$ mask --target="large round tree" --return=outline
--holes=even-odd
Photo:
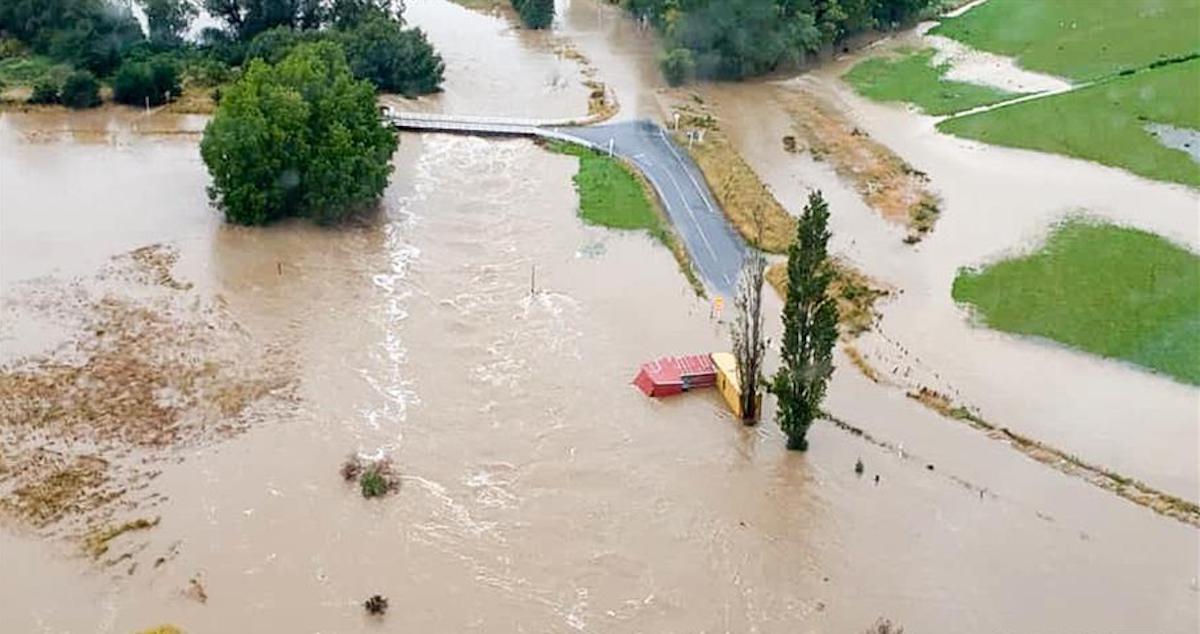
[[[391,171],[390,158],[397,146],[396,136],[380,120],[371,83],[353,79],[342,48],[331,41],[300,45],[274,67],[256,59],[237,83],[224,91],[217,111],[205,130],[200,152],[213,180],[208,193],[232,223],[258,225],[289,216],[306,216],[320,223],[334,222],[377,201],[385,188]]]

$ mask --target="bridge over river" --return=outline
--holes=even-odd
[[[603,152],[610,151],[637,168],[653,186],[664,209],[680,236],[710,294],[729,297],[734,291],[746,245],[729,224],[696,165],[686,153],[676,145],[661,127],[651,121],[643,120],[600,125],[578,125],[569,121],[460,116],[388,110],[384,117],[394,127],[405,130],[496,136],[508,136],[553,139],[581,145]]]

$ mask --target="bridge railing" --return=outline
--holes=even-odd
[[[382,110],[385,117],[401,123],[414,122],[463,123],[468,124],[491,125],[524,126],[534,127],[566,125],[575,121],[567,119],[540,119],[509,117],[454,115],[435,113],[426,113],[407,111],[398,111],[388,105]]]

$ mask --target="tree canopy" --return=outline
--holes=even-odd
[[[829,214],[828,205],[818,190],[811,194],[797,225],[797,237],[789,250],[787,266],[788,286],[783,312],[784,332],[781,344],[781,363],[774,377],[771,389],[778,401],[776,418],[788,438],[788,449],[807,450],[806,432],[820,412],[820,408],[833,367],[832,352],[837,336],[837,313],[835,304],[829,293],[829,286],[833,276],[827,253],[827,245],[830,234],[827,228]]]
[[[517,12],[525,26],[534,29],[540,29],[549,27],[553,21],[555,9],[554,0],[511,0],[511,4]]]
[[[29,45],[34,51],[91,71],[97,75],[107,75],[118,66],[125,51],[144,40],[140,26],[127,5],[111,3],[106,0],[3,0],[0,4],[0,30]]]
[[[301,43],[276,65],[253,59],[242,78],[224,92],[218,109],[205,130],[200,152],[213,180],[209,193],[231,223],[262,224],[290,216],[308,217],[320,223],[334,222],[377,201],[387,184],[391,169],[390,158],[398,144],[395,136],[379,119],[371,83],[354,79],[342,48],[331,42]]]
[[[702,78],[733,79],[768,72],[784,64],[792,63],[850,36],[867,30],[891,28],[919,16],[935,0],[624,0],[629,11],[654,23],[663,32],[668,55],[663,62],[669,79],[679,78],[684,58],[672,54],[679,49],[691,51],[695,74]]]

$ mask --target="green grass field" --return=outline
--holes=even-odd
[[[976,48],[1016,58],[1022,67],[1079,80],[1088,80],[1114,74],[1124,69],[1141,68],[1161,59],[1175,58],[1200,51],[1200,3],[1196,0],[990,0],[956,18],[946,18],[930,32],[958,40]]]
[[[1200,257],[1154,234],[1075,218],[1057,227],[1042,248],[1031,254],[1004,260],[978,270],[962,270],[953,283],[952,296],[956,301],[973,305],[985,325],[1008,332],[1045,337],[1098,355],[1124,360],[1200,386]]]
[[[948,65],[932,66],[933,50],[914,51],[907,52],[900,58],[873,58],[865,60],[854,66],[844,77],[860,94],[877,101],[896,101],[913,103],[926,113],[932,115],[946,115],[984,105],[1000,102],[1018,95],[990,87],[944,79],[943,75],[949,70]]]
[[[982,113],[947,120],[940,123],[937,129],[950,134],[996,144],[1064,154],[1122,168],[1149,178],[1200,186],[1200,165],[1185,152],[1164,146],[1144,128],[1150,122],[1200,129],[1200,60],[1192,60],[1126,76],[1065,94],[1025,102]]]

